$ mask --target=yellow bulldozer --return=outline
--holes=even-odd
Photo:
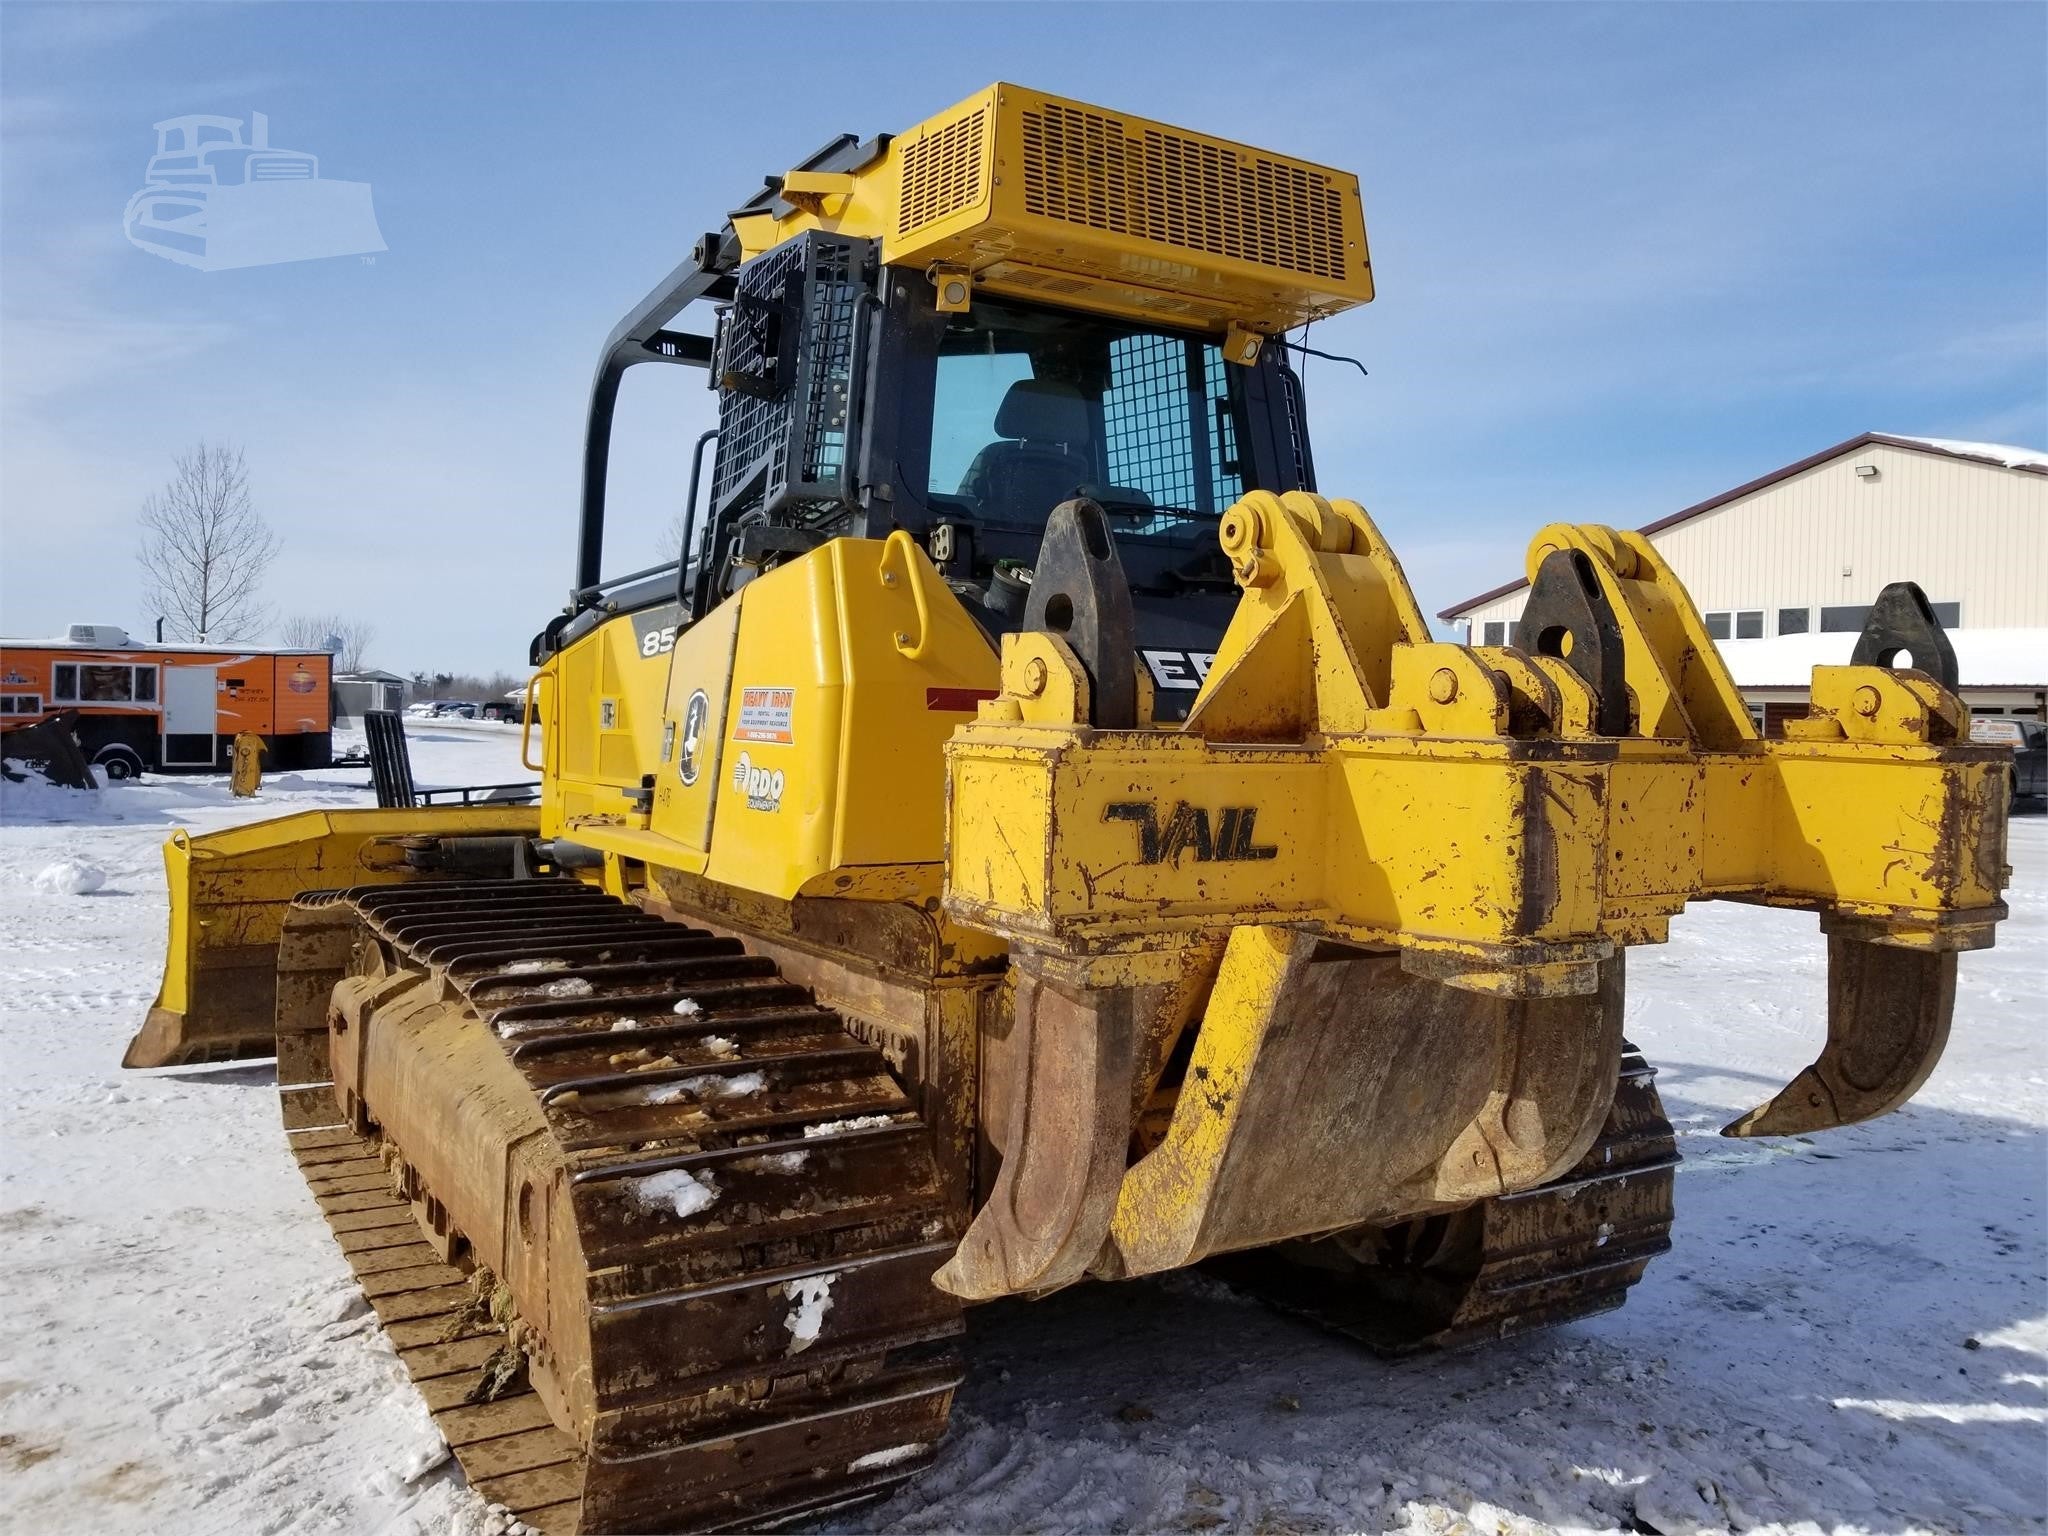
[[[170,842],[170,956],[129,1066],[275,1053],[289,1144],[361,1285],[474,1486],[540,1530],[611,1532],[759,1527],[882,1492],[929,1464],[948,1426],[967,1304],[1209,1263],[1235,1285],[1386,1351],[1469,1344],[1614,1308],[1668,1243],[1675,1148],[1647,1065],[1623,1038],[1625,946],[1659,942],[1687,901],[1715,897],[1818,912],[1829,952],[1828,1039],[1813,1065],[1729,1134],[1809,1133],[1894,1110],[1924,1081],[1946,1042],[1959,951],[1988,945],[2003,908],[2007,760],[1969,740],[1940,626],[1910,583],[1887,589],[1850,665],[1815,669],[1810,714],[1762,740],[1683,587],[1641,535],[1585,524],[1542,527],[1527,549],[1531,597],[1509,647],[1434,641],[1392,550],[1361,504],[1320,493],[1289,332],[1374,296],[1357,179],[1320,165],[1002,83],[896,137],[840,138],[764,186],[612,332],[593,385],[572,598],[534,640],[523,749],[544,783],[540,805],[318,812]],[[643,362],[705,369],[719,424],[699,445],[678,561],[604,576],[610,426],[621,379]]]

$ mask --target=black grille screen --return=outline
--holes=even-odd
[[[845,466],[859,275],[855,250],[844,243],[820,243],[814,253],[807,331],[810,345],[811,407],[804,414],[803,481],[838,484]]]
[[[852,416],[865,243],[813,232],[754,259],[739,273],[738,300],[720,316],[716,376],[720,386],[720,430],[712,502],[716,510],[800,510],[805,503],[840,503],[847,498],[847,447]]]
[[[1243,494],[1242,474],[1237,469],[1236,425],[1230,406],[1230,387],[1219,349],[1212,345],[1152,333],[1120,338],[1110,346],[1110,385],[1102,400],[1109,477],[1114,486],[1140,489],[1158,507],[1208,513],[1227,508]],[[1163,514],[1140,525],[1136,532],[1161,532],[1180,521],[1176,514]],[[1191,408],[1203,411],[1199,428],[1190,419]]]

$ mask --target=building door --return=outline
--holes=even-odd
[[[163,766],[214,766],[216,762],[218,694],[217,667],[209,666],[166,665],[162,670],[162,734],[161,761]]]

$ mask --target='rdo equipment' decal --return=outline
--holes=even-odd
[[[1277,846],[1253,843],[1257,807],[1224,807],[1219,811],[1213,834],[1208,811],[1178,800],[1162,829],[1155,803],[1142,801],[1118,802],[1105,806],[1105,821],[1133,821],[1138,827],[1141,864],[1177,863],[1182,853],[1191,853],[1196,861],[1223,862],[1269,860],[1277,857]]]

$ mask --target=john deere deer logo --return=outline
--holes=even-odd
[[[1207,810],[1178,800],[1162,828],[1155,803],[1143,801],[1118,802],[1105,806],[1104,820],[1137,823],[1141,864],[1177,863],[1183,854],[1190,853],[1197,862],[1227,862],[1269,860],[1278,857],[1278,847],[1253,842],[1257,807],[1223,807],[1213,828]]]

